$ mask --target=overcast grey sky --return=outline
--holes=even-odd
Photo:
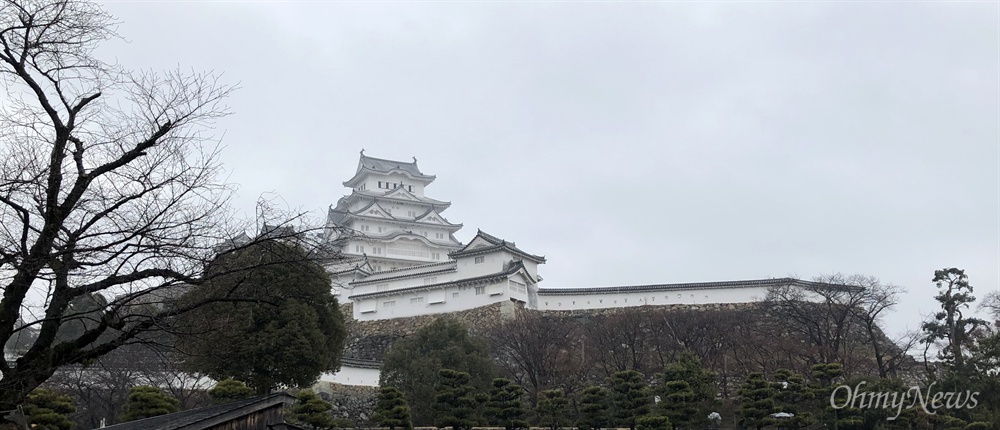
[[[967,3],[503,3],[112,2],[107,8],[123,21],[120,31],[129,41],[105,44],[104,53],[133,68],[216,70],[243,87],[229,102],[235,114],[220,123],[230,180],[241,185],[238,203],[247,212],[261,193],[276,192],[289,206],[315,210],[318,218],[347,191],[340,183],[353,175],[361,148],[370,156],[407,160],[416,155],[422,171],[439,176],[427,195],[454,203],[443,215],[466,226],[457,237],[466,242],[480,228],[549,259],[540,271],[548,288],[815,276],[838,272],[870,274],[910,290],[889,324],[893,331],[919,327],[919,317],[935,310],[933,270],[954,266],[966,269],[979,297],[1000,287],[1000,9],[997,2]]]

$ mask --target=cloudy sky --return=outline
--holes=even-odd
[[[218,124],[230,181],[240,184],[238,206],[249,213],[261,193],[277,193],[288,207],[312,210],[318,218],[348,190],[340,184],[353,175],[361,148],[370,156],[407,160],[416,156],[423,172],[438,175],[427,195],[454,203],[444,215],[465,225],[458,238],[467,242],[479,228],[549,258],[541,273],[548,288],[815,276],[837,272],[870,274],[910,290],[890,322],[892,331],[917,328],[920,317],[934,311],[932,271],[946,267],[965,268],[980,295],[1000,287],[1000,6],[996,3],[751,3],[475,2],[290,3],[248,2],[111,2],[106,7],[123,21],[119,31],[129,41],[105,44],[101,52],[132,68],[214,70],[243,88],[229,100],[234,114]]]

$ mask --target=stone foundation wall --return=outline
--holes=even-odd
[[[370,321],[359,321],[352,319],[352,304],[342,304],[342,311],[347,318],[346,324],[348,333],[345,348],[344,357],[366,360],[380,361],[394,341],[409,336],[439,318],[450,318],[458,320],[475,332],[481,330],[497,319],[513,316],[519,306],[511,302],[501,302],[482,307],[452,313]],[[553,310],[541,311],[547,316],[553,318],[569,318],[585,320],[591,317],[604,316],[651,309],[717,311],[722,311],[751,308],[754,303],[736,303],[732,304],[711,304],[689,305],[681,304],[637,306],[633,307],[559,311]]]
[[[392,319],[368,321],[358,321],[351,318],[352,312],[351,304],[345,304],[340,307],[346,318],[346,326],[348,334],[345,344],[344,357],[366,360],[381,361],[384,354],[397,339],[407,337],[436,320],[442,318],[449,318],[458,320],[474,331],[505,315],[513,315],[517,305],[511,302],[501,302],[482,307],[451,313]]]
[[[319,382],[312,388],[318,396],[331,404],[334,417],[351,421],[357,427],[371,427],[375,425],[372,420],[372,416],[377,400],[379,388],[375,387],[344,385],[326,382]]]

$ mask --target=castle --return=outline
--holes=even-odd
[[[538,270],[546,258],[518,248],[515,243],[480,231],[465,245],[454,236],[464,225],[449,221],[442,214],[452,203],[427,197],[425,191],[437,177],[420,172],[416,158],[409,162],[368,157],[362,149],[355,175],[343,184],[352,191],[329,210],[326,225],[326,238],[344,257],[328,267],[340,303],[353,303],[353,319],[364,321],[454,312],[508,301],[536,310],[574,310],[648,305],[746,303],[763,299],[769,288],[780,286],[814,287],[822,284],[790,278],[698,283],[568,288],[543,288]]]

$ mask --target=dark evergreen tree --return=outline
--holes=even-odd
[[[477,404],[475,388],[471,383],[471,376],[465,372],[461,372],[450,369],[441,369],[438,374],[439,380],[435,387],[435,394],[433,406],[435,426],[439,428],[450,427],[454,430],[466,430],[478,424],[475,417]]]
[[[716,374],[703,366],[699,358],[690,352],[684,352],[674,361],[666,365],[660,379],[664,384],[671,381],[686,381],[694,394],[692,401],[707,408],[712,401],[716,398],[717,390],[716,384],[717,378]]]
[[[243,381],[259,394],[266,394],[279,385],[304,387],[312,385],[322,373],[338,370],[346,333],[345,323],[336,299],[332,294],[329,274],[305,251],[289,241],[265,240],[236,251],[222,254],[208,268],[212,281],[189,292],[181,299],[182,303],[219,299],[228,300],[199,308],[178,324],[177,329],[190,334],[180,337],[180,348],[187,353],[186,367],[220,380],[230,378]]]
[[[131,388],[125,404],[123,408],[124,412],[121,418],[121,422],[126,422],[178,412],[179,410],[179,401],[175,398],[167,394],[157,387],[147,386],[139,386]]]
[[[230,379],[225,379],[217,383],[212,389],[208,390],[208,394],[214,404],[222,404],[253,397],[254,391],[241,381]]]
[[[775,398],[777,411],[792,415],[791,417],[781,418],[779,422],[780,427],[792,429],[808,427],[816,422],[810,408],[815,393],[807,386],[803,376],[792,372],[786,369],[781,369],[776,372],[773,379],[776,392]]]
[[[410,409],[404,397],[403,393],[394,387],[381,387],[374,412],[374,421],[383,427],[387,427],[391,430],[398,428],[407,430],[411,430],[413,426],[410,416]]]
[[[827,364],[816,364],[811,369],[811,375],[814,382],[808,389],[814,400],[815,409],[819,417],[819,421],[829,428],[848,429],[862,428],[864,421],[861,410],[850,406],[850,399],[846,398],[848,392],[844,390],[836,390],[836,384],[843,383],[842,378],[844,372],[842,366],[838,363],[829,363]]]
[[[289,410],[288,419],[294,423],[305,425],[313,429],[330,429],[335,428],[337,424],[329,411],[333,408],[329,403],[318,397],[315,393],[310,390],[303,390],[297,393],[295,402]]]
[[[411,408],[411,414],[414,424],[419,426],[431,425],[435,422],[433,408],[435,389],[441,369],[451,369],[471,374],[471,383],[477,391],[483,392],[487,390],[494,374],[488,346],[481,339],[471,336],[463,325],[456,321],[442,318],[419,330],[412,336],[401,339],[393,343],[388,352],[384,355],[380,385],[387,386],[394,386],[403,391]]]
[[[42,388],[37,388],[28,395],[24,404],[23,410],[30,428],[37,430],[71,430],[76,424],[67,416],[77,411],[72,397]]]
[[[626,426],[633,430],[635,430],[637,417],[649,414],[653,400],[651,390],[640,372],[632,370],[615,372],[610,380],[614,416],[618,425]]]
[[[688,352],[684,352],[674,361],[666,365],[662,374],[660,374],[661,385],[657,392],[660,397],[660,402],[657,409],[663,415],[669,417],[673,428],[681,427],[700,426],[709,425],[707,415],[714,410],[716,405],[716,375],[711,371],[704,368],[697,356]]]
[[[568,413],[569,403],[569,399],[565,397],[563,390],[559,389],[547,390],[541,392],[538,403],[536,406],[536,412],[541,426],[546,427],[552,430],[556,430],[567,423],[566,417]]]
[[[636,419],[636,426],[637,430],[668,430],[672,428],[677,428],[677,426],[673,424],[668,417],[660,415],[646,415],[648,416],[643,416]]]
[[[695,392],[691,388],[687,381],[681,380],[673,380],[665,383],[661,390],[660,401],[657,405],[658,412],[668,418],[673,428],[689,427],[697,418],[698,411]]]
[[[488,399],[485,404],[485,413],[489,425],[501,426],[508,430],[528,427],[528,423],[524,420],[525,412],[522,402],[524,391],[522,387],[505,378],[497,378],[492,381]]]
[[[941,311],[935,314],[933,319],[922,324],[924,335],[923,342],[929,344],[942,342],[939,356],[951,371],[963,378],[969,378],[975,370],[966,364],[969,349],[973,347],[974,339],[973,334],[978,327],[986,326],[987,322],[981,319],[965,315],[976,298],[972,295],[973,290],[964,271],[956,268],[948,268],[936,271],[932,282],[936,283],[939,292],[935,299],[940,303]]]
[[[741,427],[761,429],[775,421],[769,416],[777,412],[775,399],[776,393],[772,383],[765,379],[763,373],[757,372],[749,374],[738,392],[740,405],[738,411]]]
[[[610,422],[611,408],[611,394],[607,389],[597,386],[590,386],[583,390],[579,403],[580,415],[576,426],[582,430],[594,430],[608,427]]]

